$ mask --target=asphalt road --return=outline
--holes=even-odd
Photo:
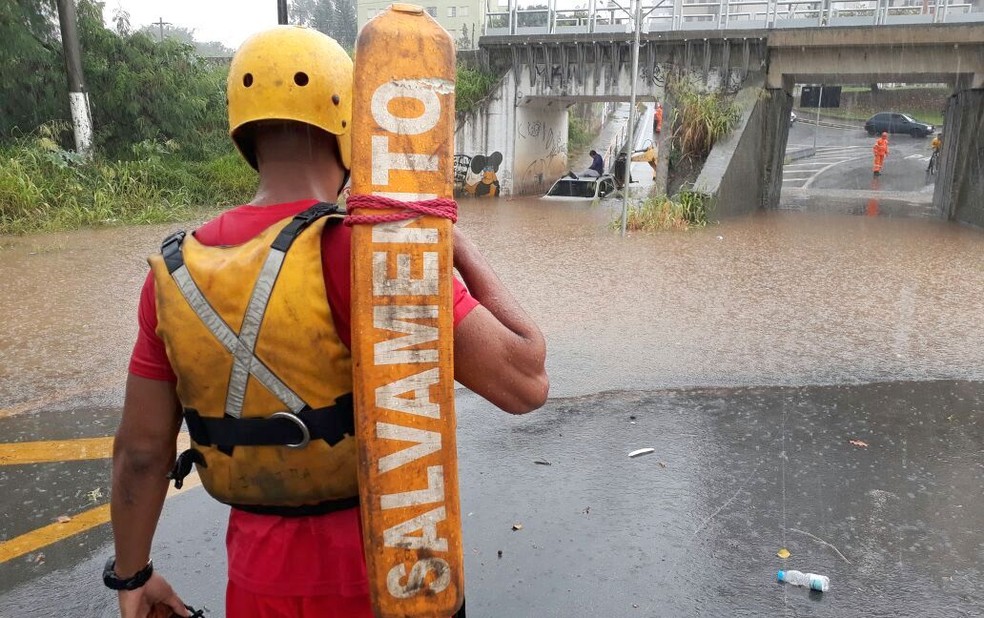
[[[931,154],[929,138],[914,138],[908,135],[889,136],[889,152],[881,174],[876,177],[872,173],[874,139],[859,128],[835,128],[798,121],[791,126],[787,146],[787,161],[784,165],[780,208],[787,210],[869,215],[933,217],[939,215],[931,204],[936,177],[926,174],[926,168]]]

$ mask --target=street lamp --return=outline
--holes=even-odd
[[[813,139],[813,156],[816,156],[817,138],[819,127],[819,122],[820,110],[822,99],[823,89],[824,85],[821,83],[820,88],[819,95],[817,99],[817,109],[815,119],[815,127]]]
[[[630,188],[631,172],[631,153],[635,138],[634,130],[636,98],[636,91],[641,30],[641,6],[642,0],[635,0],[634,25],[634,41],[632,53],[632,69],[627,138],[625,146],[626,154],[623,188],[623,200],[620,236],[624,237],[626,233],[628,204],[628,197]]]

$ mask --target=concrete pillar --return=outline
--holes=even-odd
[[[945,218],[984,228],[984,89],[962,90],[949,97],[944,118],[945,135],[939,170],[936,179],[933,202]]]
[[[791,94],[784,89],[769,89],[764,92],[768,95],[759,101],[764,110],[765,137],[763,147],[765,158],[761,182],[763,187],[762,200],[762,207],[773,209],[778,207],[782,185],[782,175],[789,129],[789,120],[793,102]]]

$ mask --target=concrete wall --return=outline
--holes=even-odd
[[[950,97],[944,119],[944,147],[941,157],[940,170],[936,181],[933,203],[947,219],[984,227],[984,89],[961,91]]]
[[[763,208],[777,206],[781,182],[784,146],[788,135],[788,120],[793,98],[782,90],[762,90],[763,78],[761,76],[748,80],[755,84],[742,89],[736,97],[736,102],[742,109],[741,119],[734,131],[714,146],[695,184],[695,189],[712,196],[714,203],[711,217],[720,218],[745,214]]]
[[[503,194],[508,195],[513,192],[513,167],[512,163],[515,159],[515,133],[517,109],[514,102],[515,85],[512,74],[507,74],[487,100],[476,110],[468,114],[458,115],[455,135],[455,153],[472,157],[479,155],[489,157],[498,152],[502,162],[495,171]]]
[[[489,158],[498,152],[502,162],[495,171],[503,195],[520,194],[537,194],[545,192],[554,181],[568,171],[567,151],[568,141],[568,106],[556,101],[534,101],[518,105],[514,77],[511,72],[505,75],[494,92],[485,103],[472,113],[461,115],[457,120],[455,136],[455,153],[472,157],[479,155]]]
[[[543,194],[554,181],[568,171],[567,151],[568,135],[568,115],[566,107],[555,102],[549,102],[541,105],[528,104],[517,107],[516,112],[515,147],[513,165],[513,177],[512,192],[518,194]]]

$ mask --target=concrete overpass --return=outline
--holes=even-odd
[[[757,193],[747,191],[747,178],[738,200],[729,199],[724,184],[719,199],[725,215],[778,204],[792,90],[796,83],[870,84],[876,82],[948,83],[953,89],[946,126],[962,126],[963,140],[947,140],[937,192],[938,206],[942,214],[984,225],[984,206],[979,217],[965,215],[961,205],[982,192],[980,174],[964,168],[975,163],[984,126],[980,124],[979,94],[984,86],[984,22],[886,25],[875,28],[851,26],[761,30],[728,28],[652,31],[642,34],[637,89],[640,100],[664,100],[667,77],[685,75],[708,88],[737,93],[745,88],[758,94],[741,98],[752,108],[744,110],[742,142],[755,143],[753,150],[738,149],[746,169],[757,169],[763,174]],[[479,39],[485,62],[502,77],[497,91],[479,113],[461,125],[456,139],[458,151],[467,155],[500,152],[502,162],[499,177],[504,193],[532,193],[567,170],[567,107],[576,102],[627,101],[630,94],[632,34],[621,32],[577,32],[565,34],[491,35]],[[540,170],[537,183],[531,184],[525,171],[535,165]],[[959,177],[966,186],[951,192],[940,191]]]

